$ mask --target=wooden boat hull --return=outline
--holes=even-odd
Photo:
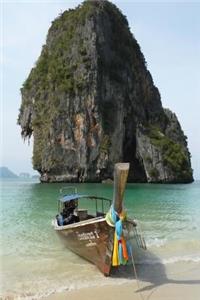
[[[60,213],[58,217],[59,226],[56,219],[53,220],[53,224],[54,228],[69,249],[78,255],[91,262],[96,265],[103,274],[108,276],[111,270],[113,250],[114,240],[114,233],[115,229],[113,226],[116,220],[112,220],[112,210],[107,217],[108,224],[105,218],[104,201],[108,201],[111,206],[111,201],[105,198],[78,194],[76,190],[70,194],[64,194],[60,199]],[[114,180],[114,187],[113,208],[115,213],[119,216],[122,212],[122,202],[126,183],[129,169],[129,163],[119,163],[115,165]],[[74,201],[77,201],[84,198],[93,199],[96,206],[96,216],[85,214],[81,216],[80,214],[81,210],[77,210],[77,206]],[[128,241],[131,236],[131,231],[136,227],[136,223],[132,220],[126,220],[123,224],[123,237]],[[76,208],[78,215],[80,221],[76,223],[60,226],[63,222],[63,216],[69,217]],[[102,211],[97,210],[98,206],[97,200],[100,200],[102,205]],[[143,248],[143,240],[138,238],[139,243]],[[115,262],[114,265],[119,265],[119,262]],[[117,251],[115,254],[114,258],[117,258]],[[125,260],[126,258],[126,262],[128,258],[126,254]],[[138,235],[135,229],[136,236]]]
[[[101,272],[105,275],[108,276],[110,273],[112,261],[113,243],[114,232],[114,228],[109,226],[106,222],[104,218],[97,218],[99,217],[89,220],[80,222],[69,225],[63,226],[58,226],[56,219],[53,222],[54,229],[55,229],[59,236],[65,244],[68,249],[87,260],[96,265]]]

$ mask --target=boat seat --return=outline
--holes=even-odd
[[[77,213],[77,217],[78,216],[80,221],[82,221],[88,219],[88,213],[87,209],[78,209]]]
[[[96,216],[98,217],[102,217],[100,216],[104,217],[105,215],[106,214],[102,212],[98,212],[97,210]]]

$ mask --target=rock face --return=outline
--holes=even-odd
[[[0,178],[17,178],[19,177],[10,170],[6,167],[0,167]]]
[[[46,43],[35,66],[31,71],[21,90],[22,100],[18,122],[22,129],[22,137],[27,138],[34,134],[33,167],[41,173],[41,181],[48,182],[60,181],[73,182],[97,182],[113,177],[113,167],[116,162],[130,162],[131,166],[129,177],[130,182],[189,182],[193,181],[190,157],[185,136],[175,115],[171,111],[163,109],[158,89],[154,85],[151,75],[147,69],[144,57],[136,40],[129,30],[128,23],[126,19],[115,5],[107,1],[86,1],[74,10],[66,11],[53,21],[48,33]]]

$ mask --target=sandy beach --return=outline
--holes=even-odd
[[[65,300],[63,299],[78,300],[82,299],[85,300],[91,299],[100,300],[104,299],[107,300],[120,300],[124,299],[129,300],[179,300],[200,300],[200,264],[184,263],[186,264],[178,264],[172,265],[165,270],[169,275],[163,272],[163,266],[161,265],[145,267],[145,269],[140,271],[139,275],[140,279],[138,281],[133,278],[128,283],[117,285],[106,285],[99,287],[92,287],[69,291],[69,289],[61,293],[56,293],[42,299],[51,300]]]
[[[200,211],[199,183],[191,185],[128,185],[126,198],[130,216],[134,215],[140,217],[140,222],[147,245],[147,252],[133,245],[133,254],[139,281],[138,287],[132,265],[122,266],[119,270],[114,268],[110,277],[104,277],[95,265],[89,263],[85,260],[68,250],[62,243],[51,227],[50,221],[57,208],[56,198],[58,189],[57,185],[48,186],[18,181],[6,181],[3,186],[4,190],[4,214],[2,219],[3,229],[3,246],[1,257],[0,299],[13,300],[36,300],[41,299],[45,300],[70,299],[74,300],[107,299],[116,300],[124,298],[134,300],[142,299],[147,300],[200,300],[200,221],[199,217]],[[97,191],[109,199],[108,186],[89,184],[88,185],[79,185],[80,192],[86,194],[92,189]]]

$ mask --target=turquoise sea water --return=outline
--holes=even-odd
[[[98,285],[123,283],[130,279],[126,276],[118,278],[104,278],[96,267],[80,258],[66,249],[58,238],[51,225],[51,221],[57,212],[57,200],[60,188],[67,185],[61,184],[41,184],[36,181],[4,180],[1,184],[1,255],[1,296],[9,295],[15,299],[39,299],[54,292],[58,292],[63,290]],[[148,248],[147,252],[140,251],[134,255],[138,266],[158,264],[167,265],[179,263],[189,264],[199,264],[200,260],[200,181],[192,184],[165,185],[155,184],[128,184],[125,196],[125,205],[128,215],[138,220],[144,234]],[[94,184],[75,184],[80,193],[99,195],[112,198],[112,185]],[[90,203],[82,203],[84,207]]]

